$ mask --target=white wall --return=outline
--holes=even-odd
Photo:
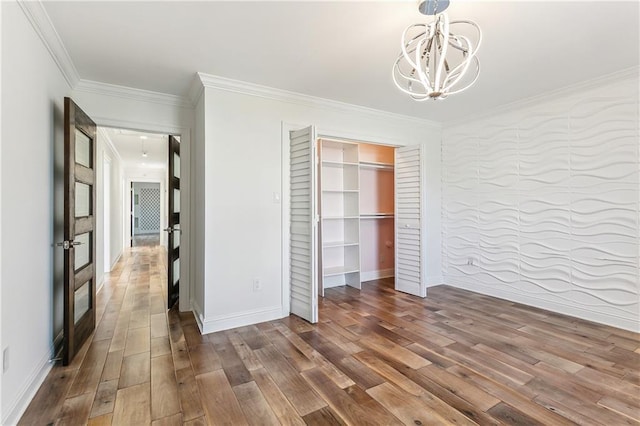
[[[202,316],[204,311],[205,291],[205,234],[208,226],[205,220],[205,121],[204,96],[200,96],[196,104],[194,112],[194,132],[192,180],[193,208],[191,216],[193,228],[199,230],[193,234],[193,255],[190,263],[193,280],[192,286],[193,290],[191,304],[195,314],[202,322]]]
[[[2,253],[2,246],[0,243],[0,353],[4,347],[3,343],[1,329],[2,331]],[[0,423],[3,419],[2,402],[2,362],[0,362]],[[2,241],[2,196],[0,196],[0,241]],[[2,188],[2,149],[2,145],[0,144],[0,188]],[[2,93],[2,85],[3,81],[2,76],[2,59],[0,54],[0,93]],[[2,116],[0,113],[0,142],[2,139]],[[4,39],[2,30],[0,31],[0,50]],[[2,23],[3,8],[0,4],[0,23]],[[1,105],[0,110],[1,112]]]
[[[96,281],[100,287],[104,280],[105,270],[110,270],[119,258],[123,251],[123,236],[124,232],[123,213],[124,208],[123,201],[123,166],[121,158],[109,140],[107,133],[99,129],[97,140],[96,165],[96,231],[98,236],[96,251]],[[105,232],[105,226],[104,207],[105,199],[104,164],[105,157],[110,158],[111,172],[109,188],[110,209],[109,216],[110,227],[108,236]],[[109,264],[105,265],[104,239],[109,239]]]
[[[283,292],[287,278],[282,275],[283,255],[283,219],[287,205],[274,201],[274,194],[283,192],[283,167],[288,171],[288,164],[283,164],[282,139],[283,123],[302,126],[316,124],[319,134],[400,145],[426,143],[431,160],[429,196],[432,202],[430,211],[435,223],[439,223],[440,211],[440,128],[430,122],[371,111],[332,102],[324,102],[311,99],[293,100],[286,94],[241,83],[232,90],[214,87],[207,76],[203,76],[205,82],[204,103],[196,109],[196,130],[201,125],[197,121],[204,118],[204,136],[196,140],[196,153],[198,186],[203,172],[204,185],[196,188],[195,199],[204,199],[204,217],[196,218],[198,229],[204,228],[203,257],[195,269],[203,271],[202,283],[195,283],[204,289],[204,300],[196,302],[203,311],[196,313],[204,333],[283,316]],[[438,281],[440,274],[440,228],[432,230],[428,251],[435,266],[433,276]],[[252,282],[256,277],[262,281],[263,291],[253,293]],[[259,93],[242,93],[248,89]]]
[[[529,106],[466,124],[446,128],[443,137],[443,235],[444,271],[447,284],[636,331],[640,329],[639,224],[639,196],[638,69],[581,88],[573,93],[555,94]]]
[[[63,137],[63,97],[70,92],[70,87],[18,4],[11,2],[1,2],[2,14],[2,84],[1,187],[0,196],[2,207],[1,272],[2,290],[2,346],[10,349],[9,369],[2,377],[1,424],[12,424],[17,420],[48,370],[54,335],[54,298],[58,298],[60,289],[54,287],[53,254],[59,249],[54,246],[54,195],[53,177],[61,171],[54,168],[54,153]]]

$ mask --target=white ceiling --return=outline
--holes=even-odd
[[[321,2],[299,1],[275,2],[152,1],[144,2],[46,2],[45,6],[82,79],[91,80],[185,96],[197,71],[378,109],[439,121],[451,120],[638,65],[640,48],[640,1],[472,1],[452,0],[448,12],[451,18],[475,20],[483,30],[484,38],[480,51],[481,75],[476,85],[464,93],[441,101],[416,103],[395,89],[391,79],[391,67],[400,49],[400,36],[406,26],[423,20],[414,1],[347,1]]]
[[[109,128],[103,128],[107,135],[122,158],[123,166],[130,169],[133,168],[143,169],[166,170],[168,151],[168,136],[157,134],[139,132],[135,131]],[[146,157],[141,156],[143,152],[147,153]]]

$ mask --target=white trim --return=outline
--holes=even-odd
[[[118,255],[117,255],[115,260],[113,262],[111,266],[111,270],[113,270],[116,265],[120,260],[122,256],[123,252],[122,249]]]
[[[391,278],[395,276],[395,271],[394,268],[379,270],[371,271],[361,271],[361,281],[363,282],[387,278]]]
[[[131,247],[131,241],[133,234],[131,219],[133,216],[131,206],[132,205],[131,198],[131,188],[133,183],[155,183],[159,184],[161,197],[160,210],[161,210],[160,239],[160,245],[165,247],[168,252],[168,238],[163,234],[164,230],[168,225],[169,212],[168,211],[168,203],[166,199],[166,195],[168,192],[169,181],[165,182],[165,180],[152,177],[141,177],[124,172],[124,180],[126,187],[126,191],[125,216],[126,220],[124,224],[125,234],[126,237],[124,243],[125,247]]]
[[[498,115],[525,108],[554,99],[570,96],[583,91],[592,89],[595,87],[609,84],[632,78],[636,78],[640,72],[640,66],[635,66],[602,76],[580,82],[558,89],[542,93],[534,96],[498,106],[478,113],[468,115],[462,118],[446,121],[441,124],[443,128],[454,127],[458,125],[486,119]]]
[[[16,425],[41,386],[44,382],[53,365],[50,361],[53,348],[50,348],[41,358],[36,367],[25,381],[22,389],[17,393],[13,402],[9,404],[9,408],[2,419],[2,425]]]
[[[41,1],[30,1],[18,0],[18,3],[27,18],[49,52],[52,58],[60,70],[71,89],[81,80],[68,52],[54,26]]]
[[[164,105],[191,108],[192,106],[191,102],[185,97],[129,87],[94,81],[81,79],[74,88],[74,90],[88,93],[92,93],[107,96],[119,97],[136,101],[146,102]]]
[[[384,119],[402,120],[408,123],[412,123],[440,128],[440,123],[433,121],[351,104],[319,97],[284,90],[203,73],[199,71],[197,74],[202,84],[206,88],[210,88],[259,97],[310,107],[329,109],[335,111],[367,115],[373,118]],[[190,95],[197,96],[196,87],[191,91]]]
[[[613,314],[609,314],[597,312],[580,307],[536,297],[489,287],[478,283],[472,285],[464,283],[457,283],[448,279],[445,285],[462,289],[522,304],[539,309],[547,310],[567,316],[579,318],[588,321],[595,322],[639,333],[640,331],[640,324],[637,319],[626,318]]]
[[[282,308],[279,304],[278,306],[270,307],[237,313],[230,315],[224,315],[208,318],[201,317],[200,311],[196,317],[199,327],[202,321],[201,333],[206,334],[259,323],[269,321],[276,320],[288,315],[282,315]]]
[[[158,123],[117,119],[94,115],[90,116],[99,127],[108,127],[174,135],[179,135],[181,143],[181,159],[185,158],[187,167],[182,168],[191,172],[191,152],[193,141],[190,127],[172,126],[165,123]],[[189,178],[185,191],[188,196],[181,197],[181,210],[184,214],[189,226],[183,228],[183,236],[180,243],[186,242],[180,257],[189,260],[189,267],[180,269],[180,282],[189,284],[180,286],[179,310],[183,312],[192,310],[191,296],[193,283],[191,265],[192,247],[191,196],[192,180]],[[129,219],[126,215],[123,219],[123,252],[127,247],[127,229],[126,224]],[[128,192],[127,183],[123,173],[123,203],[127,203]],[[182,149],[186,150],[188,154],[182,153]]]
[[[115,147],[107,131],[106,131],[105,127],[102,126],[98,126],[98,136],[104,139],[105,143],[114,154],[119,163],[123,164],[123,160],[117,149]],[[105,157],[109,158],[110,162],[111,160],[112,159],[105,155]]]
[[[204,316],[202,312],[203,311],[195,299],[191,299],[190,304],[200,332],[202,334],[206,334],[203,332],[204,328]]]
[[[187,97],[191,102],[192,107],[195,108],[203,95],[205,86],[204,85],[199,74],[196,74],[190,86]]]
[[[168,125],[163,122],[146,122],[138,120],[130,120],[114,119],[94,114],[90,116],[94,122],[100,127],[105,127],[138,131],[152,133],[170,135],[177,135],[181,136],[181,144],[186,136],[184,135],[190,135],[190,127],[179,127]]]

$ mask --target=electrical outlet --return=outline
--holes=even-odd
[[[262,290],[262,286],[261,281],[259,278],[257,278],[253,280],[253,291],[256,292],[260,291]]]
[[[2,369],[3,373],[6,373],[8,371],[9,367],[9,347],[7,347],[3,350],[2,365]]]
[[[467,261],[467,265],[474,266],[475,266],[475,259],[473,257],[469,257]]]

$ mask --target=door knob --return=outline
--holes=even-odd
[[[77,246],[82,244],[82,242],[70,241],[64,240],[66,241],[56,243],[56,246],[60,246],[63,247],[64,250],[68,250],[73,246]]]

